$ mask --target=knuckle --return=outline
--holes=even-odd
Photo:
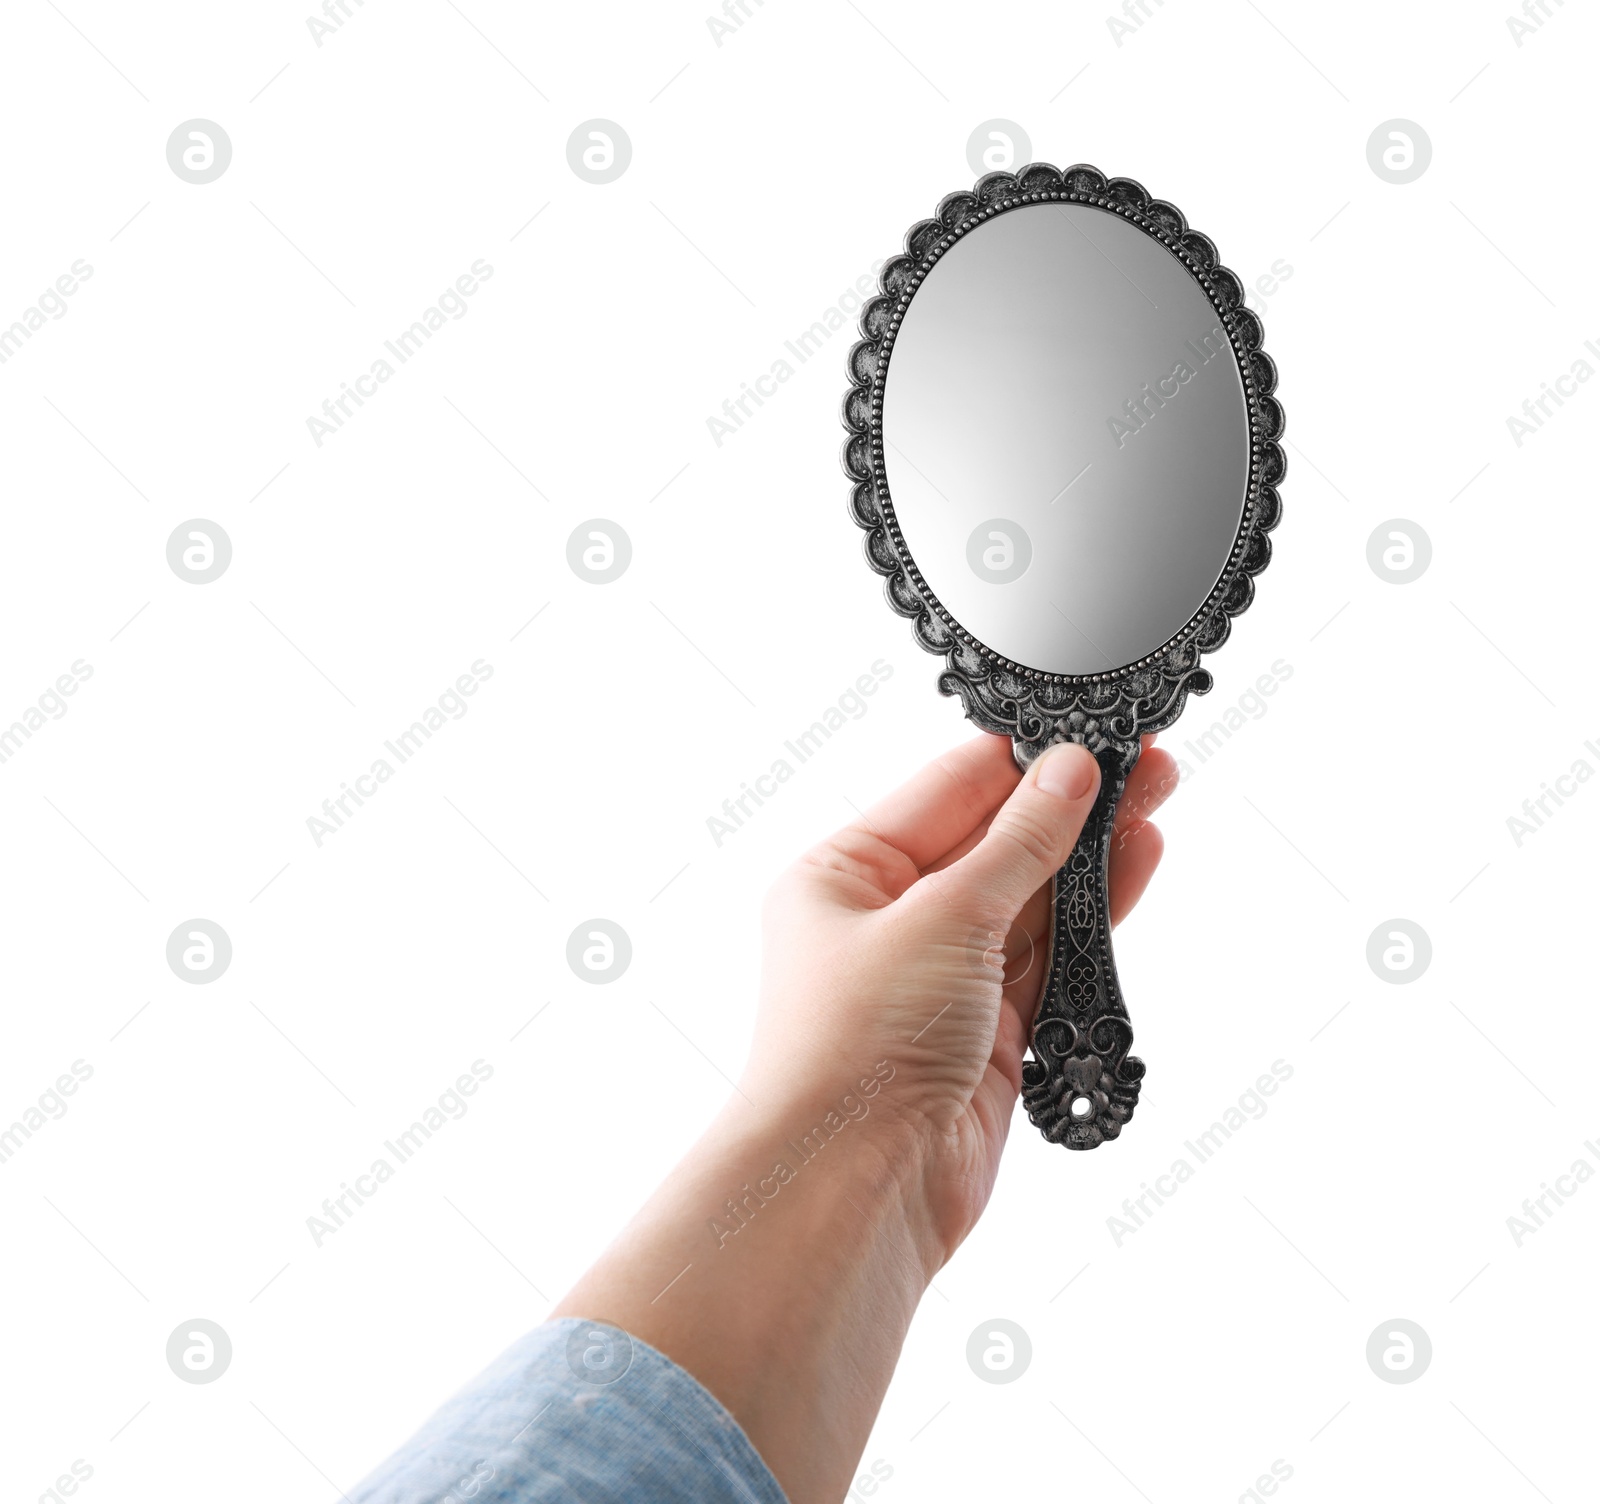
[[[991,827],[991,835],[997,835],[1002,843],[1014,849],[1028,862],[1038,868],[1053,868],[1058,865],[1061,857],[1061,842],[1056,831],[1035,816],[1017,810]]]

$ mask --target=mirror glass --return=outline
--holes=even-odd
[[[1186,625],[1218,583],[1239,530],[1249,481],[1250,437],[1243,380],[1219,317],[1194,275],[1160,242],[1112,212],[1087,205],[1043,203],[1002,212],[962,237],[939,260],[910,300],[884,378],[882,424],[888,493],[909,554],[949,615],[993,652],[1041,672],[1080,675],[1116,670],[1157,650]]]

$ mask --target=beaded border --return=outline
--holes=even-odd
[[[1276,439],[1283,431],[1282,408],[1273,397],[1277,370],[1262,348],[1260,319],[1242,306],[1243,292],[1237,277],[1217,259],[1214,243],[1189,227],[1175,206],[1153,198],[1132,178],[1106,179],[1096,168],[1081,164],[1062,172],[1047,164],[1033,164],[1015,173],[992,173],[979,180],[973,191],[951,194],[940,203],[938,219],[918,222],[904,237],[907,255],[891,259],[880,274],[880,295],[864,307],[859,325],[864,338],[852,348],[847,364],[853,384],[845,399],[844,423],[849,432],[842,458],[847,475],[872,487],[873,518],[853,507],[854,520],[867,531],[868,560],[878,573],[889,573],[871,547],[880,527],[895,555],[895,573],[903,572],[916,595],[957,640],[982,655],[988,666],[1036,684],[1077,685],[1115,684],[1167,661],[1215,617],[1220,604],[1230,618],[1249,605],[1249,593],[1231,608],[1227,602],[1239,583],[1263,569],[1270,554],[1265,534],[1278,520],[1276,485],[1286,467]],[[894,344],[912,298],[943,255],[968,233],[1000,214],[1052,201],[1078,203],[1120,216],[1163,245],[1196,280],[1216,312],[1234,356],[1245,394],[1251,451],[1249,477],[1238,531],[1216,584],[1185,626],[1152,652],[1115,670],[1081,675],[1050,673],[1004,658],[960,625],[931,590],[914,560],[895,517],[885,470],[882,431],[883,388]],[[923,641],[931,652],[951,652],[951,671],[959,673],[952,650]],[[943,231],[932,244],[919,244],[932,229]],[[854,411],[866,395],[865,421]],[[1263,557],[1251,567],[1252,544]],[[862,355],[873,357],[863,379]],[[854,453],[865,436],[865,456]],[[906,613],[891,591],[891,604]],[[1050,186],[1028,187],[1041,179]]]

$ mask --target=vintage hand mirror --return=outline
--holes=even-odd
[[[1172,725],[1189,695],[1212,688],[1201,655],[1221,646],[1271,555],[1267,533],[1279,521],[1283,418],[1259,320],[1243,306],[1242,285],[1178,211],[1130,179],[1038,164],[985,176],[907,232],[904,253],[886,261],[850,356],[843,459],[868,560],[923,647],[947,660],[938,682],[984,730],[1011,736],[1020,767],[1060,740],[1084,743],[1101,764],[1102,789],[1080,840],[1054,882],[1051,940],[1022,1093],[1029,1116],[1048,1140],[1085,1150],[1117,1136],[1134,1111],[1144,1074],[1113,962],[1107,890],[1114,813],[1145,736]]]

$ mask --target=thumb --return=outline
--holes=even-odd
[[[1066,743],[1050,748],[1036,760],[994,818],[982,841],[943,874],[956,886],[956,899],[971,912],[1007,928],[1026,902],[1065,862],[1080,834],[1101,785],[1097,759],[1082,744]]]

